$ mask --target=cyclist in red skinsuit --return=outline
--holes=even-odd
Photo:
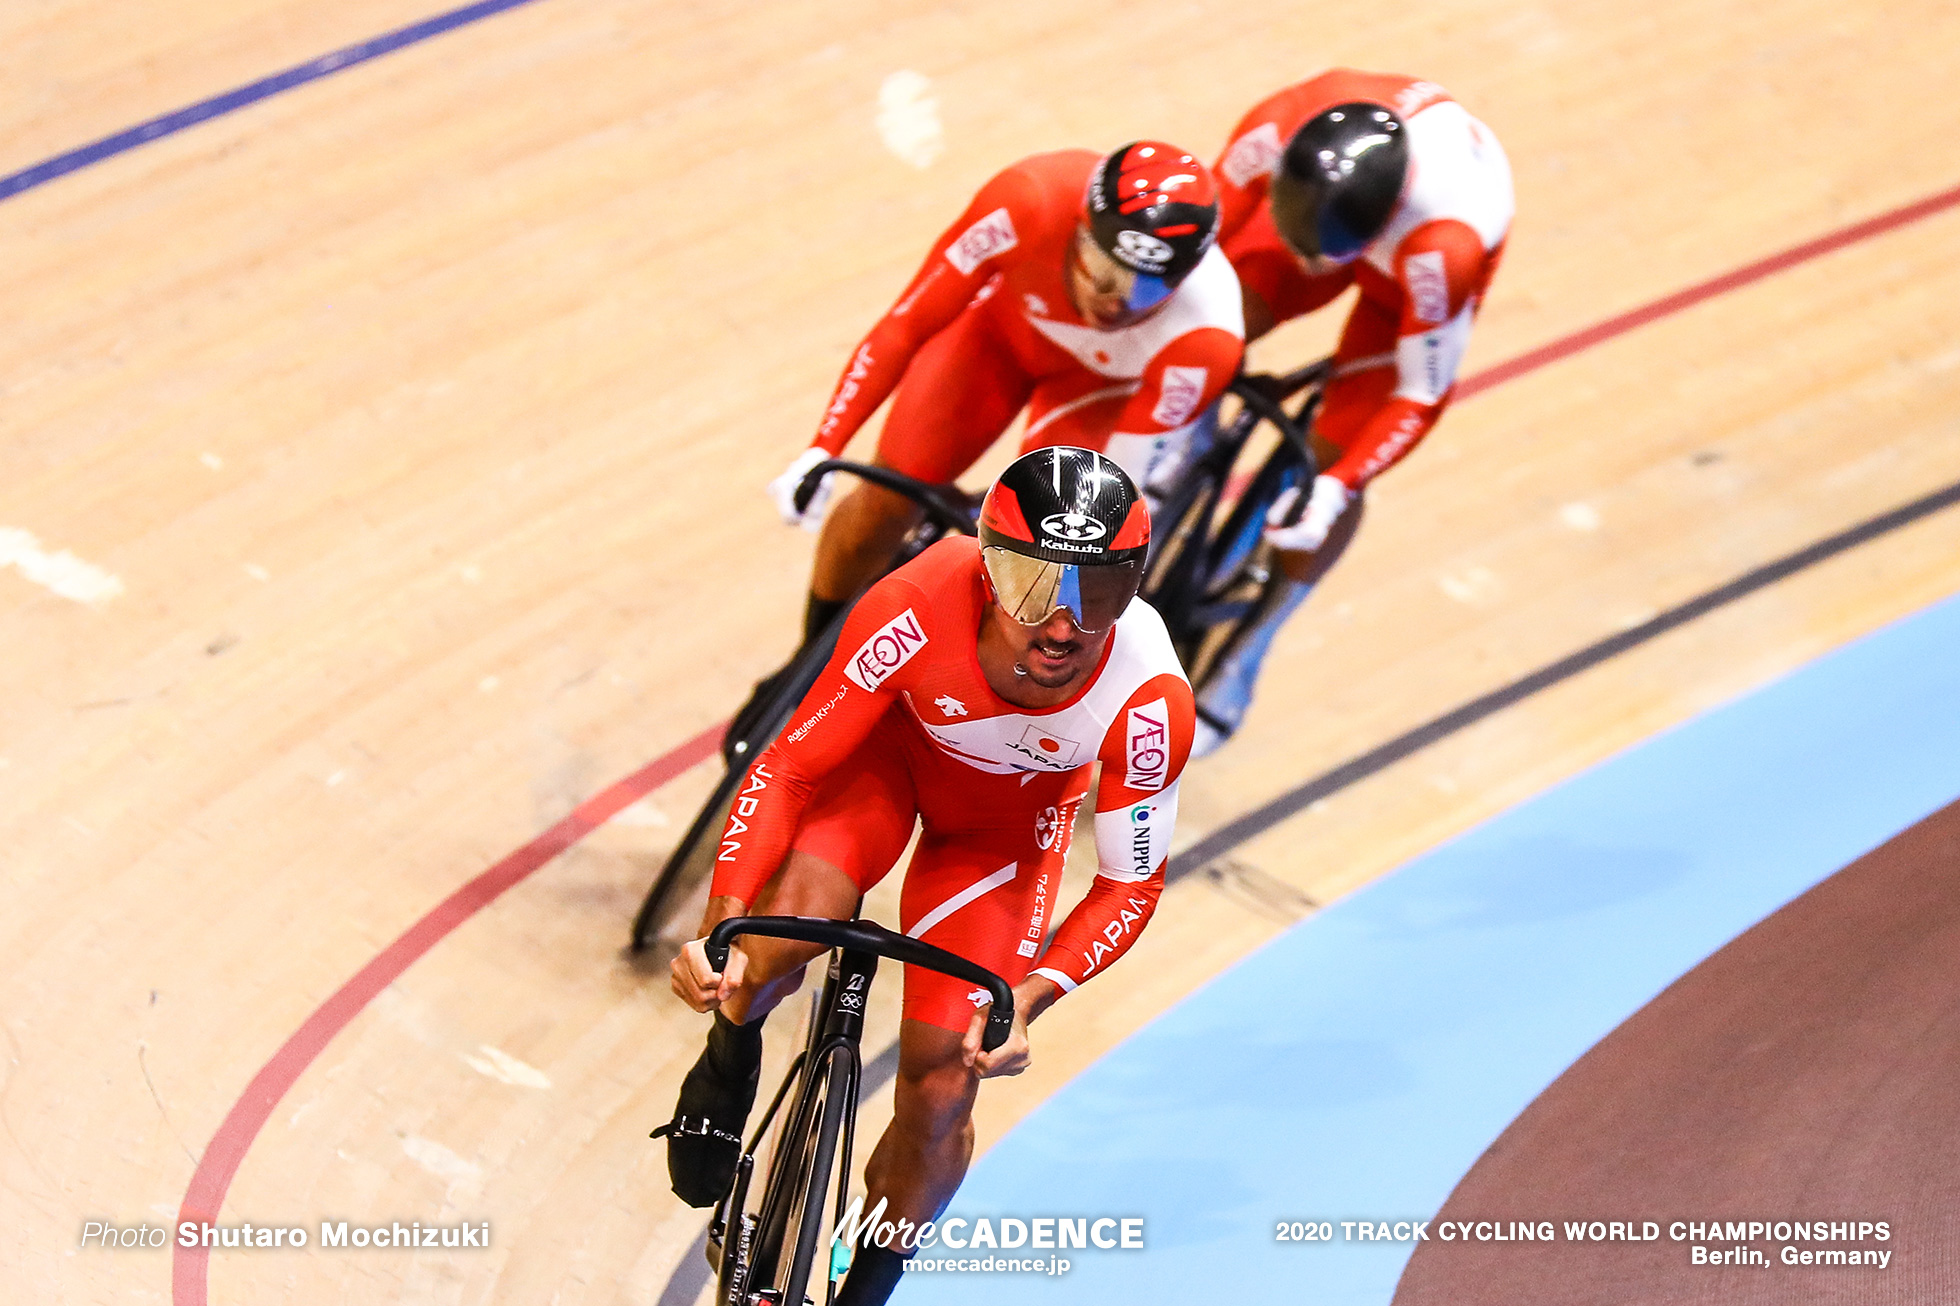
[[[1336,378],[1328,385],[1313,433],[1321,469],[1298,525],[1280,527],[1291,497],[1277,505],[1269,535],[1293,584],[1278,589],[1260,626],[1209,683],[1200,707],[1199,753],[1209,752],[1236,727],[1250,701],[1252,682],[1274,632],[1349,544],[1361,518],[1361,494],[1368,482],[1411,452],[1447,408],[1475,315],[1501,258],[1514,210],[1509,165],[1494,135],[1435,84],[1403,76],[1335,69],[1279,92],[1256,106],[1233,130],[1216,170],[1221,186],[1221,245],[1241,281],[1248,341],[1330,302],[1352,285],[1359,290],[1335,353]],[[1399,119],[1407,151],[1400,194],[1388,196],[1379,229],[1359,232],[1343,257],[1309,256],[1284,237],[1274,214],[1275,178],[1291,145],[1338,106],[1382,105]]]
[[[721,843],[702,936],[725,917],[746,913],[846,916],[903,852],[917,818],[924,830],[901,891],[900,924],[908,933],[989,967],[1015,987],[1015,1028],[996,1052],[978,1051],[986,993],[934,972],[906,968],[895,1120],[867,1167],[868,1206],[886,1199],[891,1220],[934,1220],[961,1181],[972,1146],[970,1110],[979,1077],[1017,1073],[1028,1063],[1026,1021],[1118,960],[1149,921],[1161,892],[1193,717],[1189,688],[1158,614],[1133,597],[1148,544],[1148,514],[1132,482],[1091,450],[1057,447],[1022,457],[997,482],[982,517],[982,540],[947,539],[874,585],[849,614],[837,652],[779,739],[752,765]],[[763,939],[738,942],[722,975],[710,971],[698,939],[673,963],[675,991],[698,1010],[719,1009],[709,1048],[683,1088],[676,1137],[738,1136],[748,1100],[718,1101],[710,1075],[726,1084],[760,1059],[760,1020],[797,986],[814,947]],[[1095,825],[1099,872],[1090,893],[1054,928],[1055,900],[1073,821],[1100,760]],[[880,1302],[896,1281],[905,1251],[861,1247],[838,1306]],[[675,1150],[676,1191],[701,1205],[720,1195],[725,1170],[686,1193]]]
[[[1183,437],[1238,369],[1242,348],[1241,299],[1229,263],[1215,250],[1215,184],[1201,161],[1161,142],[1136,142],[1103,159],[1081,149],[1036,155],[1012,165],[983,186],[960,218],[939,237],[904,293],[851,354],[812,444],[770,488],[784,517],[812,527],[823,511],[819,502],[799,516],[788,498],[804,472],[824,457],[837,456],[889,395],[894,398],[874,461],[932,483],[950,482],[974,463],[1025,407],[1029,413],[1023,451],[1062,443],[1104,451],[1139,481],[1162,446]],[[912,503],[876,486],[858,485],[823,522],[806,618],[806,640],[821,632],[834,614],[884,567],[916,516]],[[1093,182],[1111,192],[1146,183],[1156,202],[1132,213],[1106,212],[1112,227],[1084,204]]]
[[[838,865],[862,894],[879,882],[905,849],[917,815],[928,833],[907,871],[900,907],[902,929],[983,964],[1015,984],[1027,974],[1050,924],[1051,907],[1076,810],[1088,793],[1090,763],[1103,763],[1096,799],[1099,877],[1087,896],[1056,930],[1038,972],[1059,992],[1068,992],[1123,954],[1154,909],[1176,808],[1175,739],[1189,738],[1189,689],[1153,609],[1134,604],[1082,688],[1059,706],[1031,712],[992,693],[975,657],[974,638],[989,605],[976,543],[962,537],[942,542],[880,583],[854,608],[833,662],[799,710],[796,722],[752,767],[719,852],[711,896],[751,904],[792,847]],[[964,1035],[974,1019],[971,985],[934,972],[907,969],[903,1015]],[[1134,842],[1140,808],[1150,838]],[[887,672],[880,658],[903,659]]]

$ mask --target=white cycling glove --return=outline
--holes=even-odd
[[[829,504],[835,478],[828,474],[821,480],[805,511],[798,513],[794,501],[795,491],[811,468],[832,456],[820,446],[813,446],[800,453],[783,473],[768,484],[768,492],[785,523],[814,533],[820,529]]]
[[[1324,474],[1316,477],[1306,508],[1298,522],[1290,526],[1282,524],[1301,493],[1299,487],[1290,487],[1277,498],[1268,512],[1265,538],[1278,548],[1285,551],[1311,552],[1320,548],[1331,529],[1355,496],[1340,479]]]

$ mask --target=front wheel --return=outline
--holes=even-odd
[[[825,1224],[826,1198],[847,1111],[853,1109],[855,1097],[855,1068],[849,1045],[835,1044],[825,1051],[812,1088],[822,1093],[818,1126],[813,1137],[809,1138],[799,1164],[791,1165],[782,1176],[791,1187],[791,1206],[783,1226],[780,1248],[791,1252],[786,1263],[777,1262],[782,1272],[775,1300],[788,1306],[802,1306],[819,1246],[828,1247]]]

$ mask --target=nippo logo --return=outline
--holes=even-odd
[[[844,669],[848,678],[868,692],[873,691],[902,666],[928,641],[913,611],[908,608],[883,626],[861,645],[847,662]]]
[[[1163,698],[1129,710],[1127,724],[1127,765],[1126,784],[1132,789],[1155,790],[1163,788],[1167,780],[1168,758],[1167,706]]]
[[[1145,232],[1133,229],[1124,229],[1117,233],[1115,254],[1122,261],[1137,270],[1152,273],[1160,272],[1173,257],[1174,251],[1169,244]]]
[[[1107,534],[1107,528],[1101,523],[1083,514],[1071,511],[1051,515],[1043,519],[1040,524],[1044,533],[1055,538],[1078,542],[1098,540]]]

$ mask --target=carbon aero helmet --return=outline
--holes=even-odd
[[[1096,635],[1112,626],[1138,592],[1150,540],[1148,511],[1133,481],[1117,464],[1091,449],[1055,445],[1023,455],[1002,472],[984,498],[979,525],[981,555],[994,602],[1018,622],[1035,627],[1065,608],[1080,631]]]
[[[1198,264],[1216,238],[1220,210],[1215,183],[1207,167],[1192,154],[1164,142],[1147,140],[1129,143],[1104,158],[1092,173],[1084,199],[1083,222],[1091,245],[1133,279],[1124,299],[1129,310],[1140,313],[1163,301]]]
[[[1408,131],[1400,118],[1383,105],[1367,102],[1351,102],[1332,107],[1309,119],[1291,138],[1272,177],[1270,199],[1273,222],[1286,242],[1304,258],[1324,257],[1337,263],[1352,262],[1385,228],[1401,196],[1409,166]]]

